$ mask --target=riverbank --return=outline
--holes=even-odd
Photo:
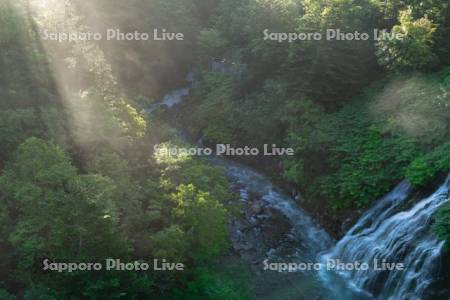
[[[342,237],[349,228],[353,225],[364,211],[360,209],[340,211],[339,213],[332,213],[328,210],[323,208],[327,206],[325,200],[309,200],[304,198],[299,191],[298,187],[284,179],[282,175],[282,169],[279,160],[273,157],[267,156],[228,156],[227,159],[247,166],[265,175],[281,190],[306,211],[335,239]],[[189,114],[189,96],[176,106],[171,108],[171,112],[167,112],[166,117],[170,120],[172,124],[178,128],[189,128],[187,115]],[[183,129],[183,135],[193,144],[198,144],[203,142],[201,136],[193,135]]]
[[[403,221],[411,223],[411,228],[419,227],[411,232],[411,243],[430,243],[433,252],[416,257],[414,253],[422,251],[420,247],[409,253],[402,263],[408,266],[408,274],[415,271],[413,266],[417,260],[426,259],[430,264],[426,272],[421,272],[421,278],[433,278],[434,286],[427,292],[431,295],[442,295],[448,292],[444,285],[448,282],[446,276],[435,276],[429,270],[436,269],[436,260],[441,254],[442,243],[435,239],[431,234],[427,219],[415,220],[413,211],[418,211],[425,216],[446,201],[442,197],[447,189],[446,185],[436,191],[437,180],[421,189],[415,189],[405,182],[380,199],[368,199],[367,209],[362,209],[332,210],[322,201],[313,201],[304,199],[295,187],[279,175],[282,171],[280,163],[271,157],[238,156],[225,159],[209,157],[210,163],[222,165],[233,190],[242,203],[239,214],[230,220],[230,237],[232,245],[230,252],[221,258],[239,261],[251,271],[251,288],[258,299],[292,299],[293,294],[298,299],[328,298],[339,290],[340,296],[351,290],[351,294],[345,296],[341,299],[367,299],[367,291],[379,293],[377,289],[364,284],[365,278],[376,283],[381,276],[395,277],[402,276],[405,286],[393,280],[387,293],[397,293],[402,296],[410,292],[409,284],[411,280],[396,273],[382,275],[376,272],[355,273],[350,271],[347,275],[352,277],[351,282],[332,274],[301,272],[273,272],[264,269],[264,261],[293,262],[318,261],[323,253],[352,261],[353,255],[363,255],[358,260],[364,261],[364,255],[368,250],[359,250],[367,243],[363,241],[365,234],[359,235],[359,231],[368,230],[368,236],[386,228],[380,224],[392,224],[399,232],[403,232],[403,222],[398,222],[405,213],[408,217]],[[173,126],[182,131],[183,138],[199,146],[214,147],[204,143],[202,137],[187,131],[189,118],[185,118],[189,111],[189,96],[176,106],[163,112],[163,117],[171,122]],[[313,292],[301,293],[296,294],[289,282],[291,279],[298,282],[317,284]],[[401,246],[401,239],[396,235],[389,239],[390,234],[383,232],[377,239],[387,245]],[[420,284],[414,292],[424,293],[429,284]],[[398,259],[401,248],[395,248],[389,257]],[[422,204],[428,202],[437,204],[430,209]],[[329,291],[326,282],[333,282],[333,288]],[[356,281],[357,290],[348,289]],[[267,284],[271,284],[275,288],[267,290]],[[367,217],[375,223],[366,223]],[[335,247],[333,240],[340,240]],[[279,277],[283,276],[282,285]],[[343,288],[339,288],[339,281]],[[324,293],[317,293],[318,289]]]

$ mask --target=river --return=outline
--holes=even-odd
[[[255,272],[255,292],[258,299],[306,299],[362,300],[366,299],[415,300],[424,299],[427,290],[433,282],[438,271],[444,243],[436,239],[431,232],[430,225],[433,215],[441,205],[449,201],[450,177],[431,195],[417,199],[412,196],[412,187],[406,182],[402,182],[384,197],[376,201],[339,242],[335,241],[290,197],[274,186],[269,179],[248,167],[215,156],[210,162],[223,167],[234,191],[239,195],[244,207],[241,212],[243,220],[233,220],[232,233],[233,246],[238,258],[252,265]],[[190,86],[169,92],[157,106],[165,105],[170,108],[181,102],[195,82],[191,73],[187,78]],[[305,270],[295,270],[295,272],[272,270],[266,266],[280,266],[284,263],[294,263],[298,266],[310,263],[321,267]],[[368,265],[368,269],[328,267],[330,261],[341,261],[347,263],[358,263]],[[374,267],[374,262],[385,262],[388,268],[377,271]],[[388,269],[390,265],[398,267],[404,266],[404,270]],[[145,111],[150,112],[154,110],[155,106]]]

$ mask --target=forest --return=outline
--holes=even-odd
[[[443,0],[97,0],[0,0],[0,254],[0,299],[46,300],[51,299],[350,299],[447,299],[450,295],[450,208],[448,184],[438,188],[450,171],[450,2]],[[418,228],[411,243],[407,231],[395,240],[400,250],[376,257],[401,259],[415,254],[415,283],[392,278],[405,286],[405,291],[381,285],[391,275],[358,273],[355,278],[369,278],[359,286],[370,295],[346,294],[336,288],[329,295],[321,294],[318,286],[337,286],[337,280],[330,284],[313,282],[318,291],[310,292],[305,275],[269,273],[262,268],[264,252],[316,242],[308,230],[296,226],[303,215],[328,235],[313,251],[317,255],[337,242],[336,254],[347,236],[364,230],[358,226],[367,217],[376,230],[386,224],[387,232],[402,232],[401,224],[423,212],[414,205],[424,198],[434,200],[434,190],[439,189],[439,204],[423,204],[425,210],[433,205],[433,211],[414,221]],[[183,271],[90,271],[56,272],[42,269],[43,262],[95,262],[113,258],[126,262],[163,260],[184,265]],[[219,162],[203,155],[170,155],[170,151],[155,151],[177,147],[214,147],[219,144],[262,149],[267,145],[293,149],[293,155],[262,155],[234,156]],[[396,214],[369,217],[383,197],[404,181],[408,181],[408,199],[394,207]],[[236,241],[247,219],[259,219],[264,237],[246,248]],[[253,203],[245,202],[242,190],[248,185],[229,174],[238,169],[247,177],[256,172],[268,180],[251,177],[265,186],[245,193]],[[326,38],[330,30],[352,33],[384,32],[384,39]],[[264,196],[269,181],[278,198],[300,209],[286,214]],[[288,236],[292,227],[307,241],[296,240],[286,247],[279,238]],[[436,260],[440,261],[439,272],[419,271]],[[426,256],[426,249],[439,249],[437,257]],[[164,101],[178,94],[179,104]],[[392,243],[383,244],[382,235],[376,243],[390,249]],[[293,256],[277,256],[276,260],[291,261]],[[423,242],[430,246],[416,256]]]

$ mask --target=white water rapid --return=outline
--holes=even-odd
[[[370,292],[375,299],[406,300],[422,299],[426,290],[432,282],[440,265],[440,259],[444,242],[439,240],[432,234],[430,226],[434,214],[440,206],[449,201],[450,175],[443,184],[431,195],[409,205],[411,186],[406,182],[402,182],[390,193],[380,200],[369,210],[358,221],[330,252],[323,256],[323,259],[338,259],[344,262],[352,262],[357,261],[366,263],[371,267],[366,270],[342,271],[338,272],[348,281],[350,286]],[[389,263],[403,264],[404,270],[376,270],[373,266],[376,261],[379,267],[383,260]]]

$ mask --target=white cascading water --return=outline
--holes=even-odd
[[[191,90],[196,84],[193,71],[192,71],[187,74],[185,80],[190,84],[186,87],[182,88],[171,91],[165,95],[163,99],[157,103],[154,104],[149,107],[142,110],[141,112],[142,114],[151,113],[160,107],[165,106],[168,108],[171,108],[182,102],[183,98],[189,95]]]
[[[164,105],[165,105],[169,108],[171,108],[180,103],[184,97],[189,95],[190,91],[195,84],[195,81],[193,72],[189,72],[185,79],[189,84],[189,86],[184,88],[174,90],[165,95],[161,103],[159,104]]]
[[[409,199],[411,187],[407,182],[400,183],[393,191],[377,202],[337,244],[331,251],[321,258],[325,259],[338,259],[343,262],[364,262],[372,266],[375,259],[379,262],[384,259],[390,263],[402,263],[405,270],[375,270],[371,267],[366,270],[359,270],[339,272],[349,283],[352,287],[369,291],[374,298],[395,300],[410,299],[422,299],[424,293],[433,280],[436,270],[439,266],[440,258],[444,242],[437,240],[430,231],[430,225],[433,216],[440,206],[449,200],[450,174],[444,184],[430,196],[417,202],[409,208],[404,208]],[[329,281],[328,274],[323,273],[324,279]]]
[[[333,259],[351,263],[355,262],[366,263],[372,267],[375,259],[379,261],[385,260],[390,263],[403,263],[404,270],[377,271],[372,268],[366,270],[344,271],[336,274],[323,268],[316,274],[311,274],[311,279],[315,280],[316,290],[310,294],[304,293],[305,299],[365,300],[374,298],[382,300],[420,300],[435,277],[435,272],[439,265],[444,242],[437,239],[431,232],[430,224],[433,216],[441,205],[449,201],[450,174],[445,182],[434,194],[411,205],[409,203],[412,186],[405,181],[401,183],[390,193],[378,201],[372,208],[368,210],[338,243],[330,251],[333,242],[329,235],[304,211],[296,205],[292,199],[275,188],[268,179],[249,168],[216,157],[212,162],[224,166],[231,181],[240,186],[240,193],[243,200],[247,199],[248,193],[257,192],[267,204],[283,213],[291,222],[298,240],[303,242],[308,250],[304,255],[327,251],[325,255],[319,255],[325,265],[327,259]],[[150,113],[162,104],[170,108],[180,103],[196,84],[192,71],[186,79],[190,86],[167,93],[162,101],[143,111],[143,113]]]

